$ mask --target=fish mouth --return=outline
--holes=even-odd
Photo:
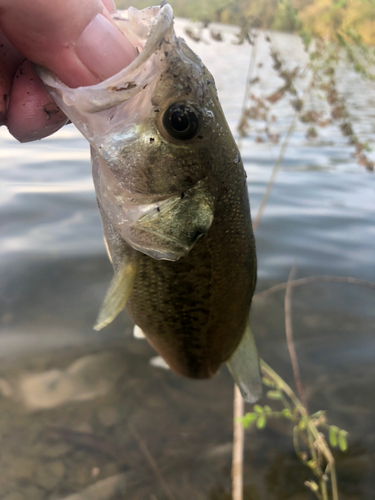
[[[154,66],[151,61],[156,49],[163,40],[173,35],[173,10],[168,3],[160,6],[151,7],[142,11],[132,8],[122,12],[117,12],[112,16],[119,29],[124,32],[133,45],[139,49],[139,55],[128,66],[115,75],[95,85],[75,88],[69,88],[52,73],[43,67],[35,65],[35,69],[50,94],[71,120],[69,107],[84,115],[93,114],[107,110],[119,105],[141,91],[147,85],[156,78]],[[83,135],[87,136],[87,116],[86,121],[81,131]]]

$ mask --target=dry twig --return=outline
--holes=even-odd
[[[234,386],[234,393],[233,412],[234,416],[233,431],[233,445],[232,468],[232,500],[243,500],[243,461],[244,439],[244,430],[241,419],[244,413],[244,404],[242,396],[239,389],[235,383]],[[252,49],[247,77],[246,86],[242,108],[242,115],[245,109],[246,103],[250,90],[251,80],[256,58],[256,48],[258,32],[255,37]],[[241,146],[239,143],[238,147],[240,150]]]
[[[285,327],[287,344],[293,370],[294,377],[298,393],[304,407],[308,411],[307,407],[307,403],[303,386],[300,375],[298,360],[293,339],[292,317],[291,300],[291,296],[292,288],[290,285],[295,273],[296,267],[297,266],[293,265],[289,277],[286,290],[285,297]]]
[[[140,450],[141,451],[149,466],[153,472],[163,491],[168,500],[176,500],[168,485],[162,475],[160,470],[155,461],[150,453],[146,444],[132,424],[129,424],[129,428],[131,433],[138,445]]]
[[[242,500],[242,485],[243,481],[242,477],[243,461],[244,435],[243,428],[240,432],[238,421],[243,415],[243,402],[242,397],[237,387],[235,385],[234,396],[234,415],[235,413],[234,428],[233,459],[232,466],[232,500]],[[296,110],[285,138],[281,147],[278,159],[274,167],[259,208],[253,223],[253,228],[255,232],[259,223],[274,183],[280,166],[282,162],[298,117],[302,108],[302,106]],[[245,97],[243,104],[243,113],[245,107],[246,99],[250,84],[250,77],[252,73],[255,62],[255,54],[256,45],[254,44],[251,56],[248,74]],[[303,104],[304,97],[311,85],[312,78],[304,90],[300,100]],[[238,480],[239,471],[242,476]],[[235,442],[238,436],[237,443]],[[239,492],[239,486],[241,489]]]
[[[243,399],[240,391],[238,387],[234,384],[234,413],[233,446],[232,469],[232,500],[243,500],[243,461],[244,439],[244,429],[241,418],[243,417],[244,407]]]
[[[259,208],[255,218],[254,217],[253,226],[254,231],[256,231],[268,200],[278,172],[284,158],[285,152],[289,144],[290,138],[294,130],[296,123],[301,111],[301,108],[298,108],[295,112],[286,135],[282,144],[279,155],[277,161],[274,166]],[[302,103],[306,94],[310,87],[312,82],[312,78],[309,83],[304,90],[300,100]]]
[[[288,285],[292,288],[298,286],[318,282],[324,282],[343,283],[356,285],[370,288],[375,289],[375,283],[351,277],[341,277],[325,275],[320,276],[315,276],[302,278],[278,284],[254,295],[254,299],[256,299],[267,296],[270,294],[286,289]]]

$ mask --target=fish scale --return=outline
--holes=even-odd
[[[230,188],[217,202],[213,224],[205,237],[198,241],[189,254],[176,262],[160,261],[145,256],[141,258],[139,271],[135,279],[133,290],[127,303],[126,309],[132,319],[145,333],[150,342],[174,370],[182,375],[197,378],[211,377],[221,364],[227,360],[239,344],[243,334],[256,281],[255,258],[255,244],[251,229],[250,211],[245,209],[247,198],[247,188],[243,181],[243,164],[238,162],[232,172],[233,178],[236,174],[239,181],[230,183]],[[172,315],[167,311],[172,304]],[[237,188],[238,183],[242,189],[242,194]],[[225,241],[225,245],[217,245],[221,241]]]

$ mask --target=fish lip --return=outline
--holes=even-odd
[[[143,49],[137,57],[125,68],[113,76],[95,85],[73,88],[67,86],[51,72],[42,66],[34,65],[35,71],[41,79],[43,83],[56,99],[55,93],[59,94],[65,105],[76,107],[82,113],[97,113],[117,106],[142,90],[145,84],[156,78],[151,67],[142,77],[143,80],[134,85],[134,74],[141,76],[142,69],[155,52],[155,50],[162,40],[167,37],[169,32],[173,33],[173,12],[172,8],[168,3],[160,6],[153,21]],[[108,102],[108,92],[111,92],[112,96],[110,102]],[[115,23],[117,18],[113,15]]]

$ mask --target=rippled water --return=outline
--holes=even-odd
[[[53,136],[35,144],[20,145],[0,128],[1,185],[0,226],[0,356],[0,498],[11,500],[43,500],[67,497],[107,478],[105,498],[161,500],[167,497],[165,485],[156,477],[155,464],[175,499],[229,499],[232,428],[232,382],[225,368],[211,381],[190,381],[149,364],[155,353],[144,341],[132,338],[132,324],[124,313],[110,326],[99,334],[91,329],[112,273],[104,247],[91,176],[87,144],[71,125]],[[351,148],[334,125],[324,128],[315,142],[305,139],[306,125],[297,125],[256,235],[259,261],[258,292],[285,280],[295,263],[298,277],[320,275],[349,276],[375,282],[375,176],[357,165]],[[293,322],[296,346],[311,411],[326,410],[329,421],[349,431],[349,452],[336,454],[341,499],[374,499],[375,422],[375,291],[369,288],[337,283],[315,283],[293,289]],[[303,483],[310,475],[294,456],[290,429],[277,422],[260,431],[250,430],[246,438],[244,491],[247,499],[311,499]],[[249,47],[232,45],[228,34],[225,44],[189,42],[214,74],[223,106],[234,133],[240,113],[250,53]],[[283,291],[253,299],[252,324],[261,356],[293,385],[285,340]],[[337,87],[345,94],[357,134],[366,141],[375,142],[375,88],[342,67]],[[253,214],[256,214],[281,144],[256,143],[253,136],[241,142]],[[267,44],[262,40],[258,46],[262,92],[274,91],[280,82],[271,67]],[[296,38],[288,35],[276,35],[276,44],[292,64],[305,58]],[[276,104],[274,129],[284,137],[293,115],[287,98]]]

